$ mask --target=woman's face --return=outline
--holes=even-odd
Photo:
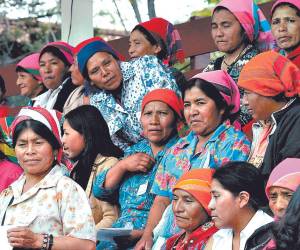
[[[164,145],[176,129],[176,119],[173,111],[166,103],[158,101],[153,101],[146,104],[142,112],[141,117],[141,122],[144,136],[152,143],[158,145]]]
[[[106,52],[97,52],[88,60],[87,65],[87,69],[89,77],[91,81],[91,84],[95,86],[100,89],[111,91],[118,89],[120,87],[122,79],[122,74],[118,63],[116,59],[110,54]]]
[[[129,42],[129,47],[128,52],[130,56],[130,58],[134,58],[146,55],[157,55],[161,50],[160,46],[156,45],[152,45],[146,38],[143,33],[138,30],[135,30],[131,32]]]
[[[37,80],[29,73],[22,71],[18,71],[17,74],[17,79],[16,84],[20,89],[20,95],[29,97],[30,98],[35,97],[39,91],[40,89],[41,83]]]
[[[173,197],[172,206],[174,215],[176,220],[176,224],[182,229],[186,231],[191,233],[192,232],[198,227],[203,224],[208,220],[208,215],[205,210],[199,202],[189,193],[185,191],[180,189],[176,189],[173,193]]]
[[[69,70],[71,74],[71,78],[74,85],[78,86],[83,85],[84,81],[84,79],[79,69],[78,65],[77,56],[74,56],[74,63],[71,65]]]
[[[222,120],[222,116],[225,110],[218,110],[214,101],[214,100],[205,95],[205,93],[197,87],[195,86],[185,91],[184,102],[184,115],[188,125],[189,125],[190,129],[200,136],[206,136],[210,134],[218,127]]]
[[[42,80],[44,84],[47,89],[56,89],[62,82],[63,78],[67,72],[68,70],[63,61],[49,52],[45,52],[41,57],[39,62],[40,68],[40,74],[42,78]]]
[[[211,216],[213,221],[218,228],[231,228],[235,221],[238,214],[239,208],[239,204],[236,197],[229,191],[225,189],[224,188],[220,183],[220,182],[215,179],[213,179],[211,186],[211,193],[212,197],[208,207],[211,211]]]
[[[63,151],[66,157],[70,159],[73,159],[80,155],[80,153],[84,150],[85,146],[85,141],[83,135],[81,134],[77,131],[72,128],[69,123],[66,119],[63,124],[63,135],[62,139],[63,147]]]
[[[18,161],[20,165],[24,170],[27,175],[38,176],[44,177],[50,170],[53,164],[55,157],[56,152],[54,151],[52,147],[48,141],[37,134],[36,134],[32,129],[28,128],[21,131],[16,141],[15,151]]]
[[[212,19],[211,28],[211,32],[213,40],[219,51],[227,53],[231,53],[241,46],[239,45],[243,45],[242,28],[239,22],[233,14],[229,11],[225,9],[216,10],[213,15]]]
[[[293,191],[286,188],[273,186],[273,187],[270,188],[269,195],[269,206],[273,213],[275,217],[280,218],[282,218],[285,213],[285,212],[294,192]]]
[[[278,109],[278,102],[277,102],[273,99],[272,98],[263,96],[248,90],[245,90],[242,102],[247,108],[252,116],[255,120],[269,120],[273,112],[277,111]]]
[[[300,42],[300,17],[296,15],[296,10],[288,6],[284,5],[276,8],[273,14],[271,24],[272,32],[276,40],[278,46],[283,49],[289,51],[289,50],[293,50]]]

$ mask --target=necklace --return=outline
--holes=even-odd
[[[231,63],[227,63],[225,60],[226,58],[226,54],[224,57],[222,61],[222,65],[224,63],[227,67],[231,66],[233,64],[245,53],[248,48],[248,46],[246,46],[234,59]]]

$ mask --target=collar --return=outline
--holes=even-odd
[[[203,146],[204,147],[209,143],[216,141],[223,132],[227,130],[231,127],[231,124],[229,120],[226,120],[218,126],[207,141]],[[192,131],[188,134],[188,135],[180,140],[177,145],[178,148],[182,149],[187,146],[191,144],[197,144],[198,142],[198,138],[196,134]]]
[[[25,183],[26,177],[24,173],[23,174],[19,179],[19,180],[13,183],[10,187],[13,193],[14,199],[13,205],[24,201],[35,195],[40,189],[45,189],[49,188],[54,187],[56,186],[61,177],[65,175],[64,171],[62,166],[58,165],[55,165],[45,177],[39,182],[26,192],[22,194],[23,187]]]

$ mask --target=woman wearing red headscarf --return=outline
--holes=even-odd
[[[268,51],[258,55],[248,62],[244,67],[241,73],[238,84],[245,92],[243,101],[256,121],[259,121],[253,127],[253,140],[251,153],[249,161],[259,167],[266,180],[274,167],[286,158],[290,157],[295,158],[300,157],[300,146],[299,142],[300,138],[300,101],[299,97],[300,91],[300,72],[299,68],[285,57],[273,51]]]
[[[300,0],[277,0],[274,4],[271,11],[272,20],[271,23],[272,32],[275,38],[281,54],[283,54],[300,68]]]
[[[131,227],[133,230],[130,237],[116,239],[119,249],[126,249],[133,246],[140,238],[146,225],[149,212],[154,200],[155,196],[151,191],[158,166],[169,148],[175,144],[178,140],[177,125],[182,120],[183,104],[181,99],[174,91],[167,89],[157,89],[150,92],[143,98],[140,121],[142,126],[144,139],[138,143],[128,148],[125,152],[125,157],[111,168],[103,171],[97,177],[93,189],[94,195],[98,198],[113,201],[117,196],[120,206],[120,216],[112,227],[117,228]],[[97,247],[97,249],[116,249],[117,246],[102,240]],[[110,248],[106,248],[109,244]]]

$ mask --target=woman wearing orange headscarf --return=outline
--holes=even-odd
[[[210,169],[193,169],[182,176],[173,189],[173,195],[172,208],[176,219],[176,223],[183,231],[168,239],[166,243],[166,250],[204,249],[203,248],[210,236],[218,230],[214,225],[210,218],[210,210],[207,208],[211,197],[210,194],[210,186],[214,170]]]
[[[258,121],[253,127],[253,138],[252,149],[249,160],[252,163],[261,168],[261,172],[267,179],[273,168],[286,158],[300,158],[300,146],[299,142],[300,138],[300,101],[299,97],[300,91],[300,72],[299,68],[283,56],[273,51],[269,51],[260,54],[250,60],[248,64],[244,66],[239,79],[238,85],[245,90],[243,101],[248,108],[254,119]]]

